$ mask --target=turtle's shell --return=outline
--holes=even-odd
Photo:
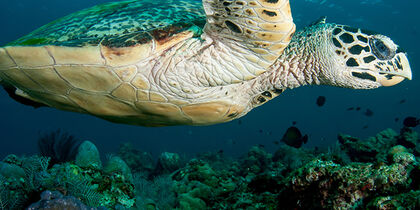
[[[130,0],[98,5],[72,14],[50,23],[19,39],[8,44],[10,46],[35,46],[46,45],[63,46],[80,47],[88,45],[98,45],[100,44],[112,47],[124,47],[147,43],[153,40],[159,41],[166,40],[173,35],[189,29],[194,26],[198,26],[199,30],[205,23],[205,14],[203,10],[201,1],[187,0]]]
[[[104,4],[77,12],[46,25],[0,49],[0,82],[12,97],[23,103],[29,102],[54,107],[59,109],[91,114],[114,122],[150,126],[188,124],[201,125],[218,123],[231,120],[245,109],[222,101],[204,101],[193,103],[168,96],[161,92],[151,77],[153,64],[160,61],[165,62],[164,56],[166,51],[177,44],[194,37],[200,36],[206,19],[200,0],[130,0]]]

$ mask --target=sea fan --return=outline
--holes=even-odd
[[[0,208],[1,210],[6,209],[7,209],[8,205],[8,193],[5,188],[4,185],[5,181],[6,182],[5,178],[1,175],[0,176]]]
[[[58,130],[47,134],[41,135],[38,141],[38,148],[41,156],[50,157],[50,162],[49,162],[51,166],[58,163],[68,162],[74,159],[77,153],[78,148],[82,142],[82,141],[78,139],[73,136],[61,131],[62,130]]]
[[[69,194],[79,199],[85,203],[87,205],[91,207],[97,207],[101,205],[101,202],[103,198],[102,195],[95,191],[92,187],[91,183],[85,177],[81,176],[80,179],[75,177],[68,177],[70,178],[66,181],[68,192]]]
[[[10,190],[10,187],[6,185],[7,181],[6,178],[4,178],[1,174],[0,177],[0,210],[14,210],[23,209],[26,199],[25,195],[23,191],[15,190]]]
[[[169,176],[161,176],[155,177],[153,181],[145,179],[145,178],[138,174],[134,174],[134,183],[136,191],[137,201],[136,200],[138,208],[143,208],[152,201],[153,201],[156,206],[160,209],[174,209],[172,208],[175,204],[176,200],[176,196],[173,190],[174,182]]]

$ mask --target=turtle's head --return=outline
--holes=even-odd
[[[333,25],[329,29],[330,36],[326,36],[331,40],[328,48],[333,50],[328,54],[332,54],[331,61],[332,68],[330,73],[334,78],[333,85],[344,87],[359,89],[365,89],[376,88],[382,86],[390,86],[398,84],[406,78],[411,80],[412,76],[411,70],[406,53],[387,36],[381,35],[373,32],[341,25],[330,24]]]

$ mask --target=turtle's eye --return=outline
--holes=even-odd
[[[394,57],[395,53],[388,47],[385,44],[382,40],[375,38],[371,39],[370,39],[369,43],[374,55],[379,59],[382,60],[388,60]]]

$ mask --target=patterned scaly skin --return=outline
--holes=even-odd
[[[296,88],[305,85],[325,85],[357,89],[371,89],[383,86],[389,86],[397,84],[405,79],[411,79],[411,69],[405,52],[400,49],[390,38],[378,34],[374,32],[342,25],[321,22],[308,27],[296,33],[289,45],[284,52],[272,66],[273,71],[269,71],[259,77],[256,80],[248,82],[250,95],[253,100],[249,103],[251,107],[259,106],[278,95],[282,90]]]

